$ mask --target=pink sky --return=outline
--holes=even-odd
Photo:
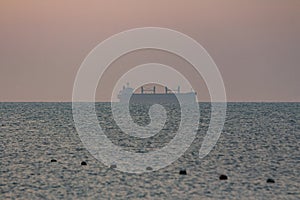
[[[229,101],[300,101],[300,0],[294,0],[207,0],[181,1],[171,0],[152,1],[130,0],[117,1],[109,0],[105,1],[47,0],[0,0],[0,101],[71,101],[73,84],[76,73],[85,56],[100,42],[112,35],[128,29],[149,26],[165,27],[179,31],[192,37],[205,47],[216,63],[224,79],[227,95]],[[160,58],[155,52],[150,52],[146,60],[142,55],[130,56],[124,61],[119,63],[129,66],[134,63],[145,62],[156,58],[163,62],[164,58]],[[199,100],[208,101],[208,97],[205,93],[205,86],[196,86],[197,93],[203,93]],[[104,87],[109,83],[109,79],[116,79],[119,71],[115,69],[106,82],[100,83],[100,87]],[[104,100],[110,97],[110,92],[105,92],[97,98]],[[175,58],[168,58],[166,62],[171,63],[177,63]]]

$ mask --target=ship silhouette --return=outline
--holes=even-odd
[[[129,86],[128,82],[119,93],[118,96],[119,102],[123,103],[130,102],[128,103],[141,104],[170,104],[176,103],[178,105],[179,101],[185,104],[189,104],[197,102],[196,101],[196,92],[191,92],[181,93],[180,91],[180,87],[179,85],[177,89],[175,94],[173,91],[175,91],[168,88],[169,87],[164,87],[164,93],[157,93],[156,88],[158,87],[154,86],[150,88],[142,86],[141,88],[140,86],[140,93],[136,93],[133,88],[129,87]]]

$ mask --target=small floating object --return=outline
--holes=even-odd
[[[87,165],[87,164],[84,160],[83,162],[82,160],[81,165]]]
[[[151,171],[154,169],[151,167],[147,167],[146,170]]]
[[[292,120],[289,120],[290,123],[295,124],[296,122],[297,121],[290,119]]]
[[[179,172],[180,175],[187,175],[187,171],[185,169],[181,169]]]
[[[225,175],[223,174],[219,176],[219,180],[227,180],[229,178]]]
[[[265,181],[268,183],[275,183],[275,180],[270,178],[269,178]]]
[[[55,159],[51,159],[51,162],[57,162],[57,160]]]
[[[118,167],[117,166],[116,164],[112,164],[110,167],[110,169],[114,169]]]

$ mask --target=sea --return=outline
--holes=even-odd
[[[225,124],[219,139],[208,155],[200,160],[199,151],[210,122],[211,103],[199,103],[200,115],[199,125],[195,139],[185,153],[171,164],[161,169],[138,174],[119,171],[117,166],[107,166],[93,156],[87,149],[80,138],[75,126],[72,113],[72,103],[0,103],[0,199],[300,199],[300,103],[228,103]],[[155,136],[148,138],[136,138],[122,132],[113,119],[109,103],[100,103],[95,104],[99,123],[108,138],[115,144],[127,151],[145,153],[162,148],[177,134],[181,114],[176,106],[166,106],[168,118],[162,130]],[[146,126],[151,121],[148,114],[149,106],[135,105],[129,108],[133,121],[141,126]],[[228,179],[220,180],[220,175],[225,175]]]

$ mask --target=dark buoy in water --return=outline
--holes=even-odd
[[[87,165],[87,164],[84,160],[83,162],[82,160],[81,165]]]
[[[55,159],[51,159],[51,162],[57,162],[57,160]]]
[[[154,169],[151,167],[147,167],[146,170],[148,171],[152,171]]]
[[[275,180],[270,178],[269,178],[265,181],[268,183],[275,183]]]
[[[219,176],[219,180],[227,180],[229,178],[225,175],[223,174]]]
[[[118,167],[117,166],[116,164],[112,164],[110,167],[110,169],[114,169]]]
[[[180,175],[187,175],[187,171],[185,169],[181,169],[179,172]]]

